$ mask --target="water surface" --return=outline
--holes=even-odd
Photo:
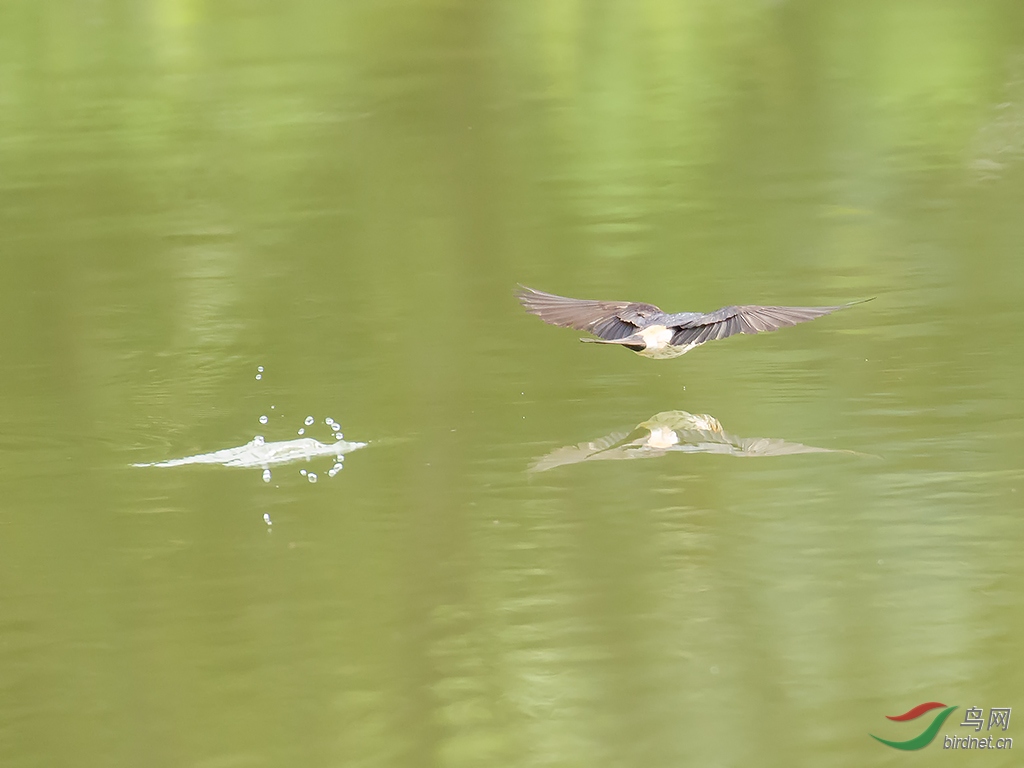
[[[0,755],[3,766],[862,765],[901,759],[867,736],[913,737],[884,718],[931,699],[962,707],[1024,706],[1020,668],[1024,339],[1024,218],[1024,70],[1020,12],[1006,4],[848,6],[746,3],[489,4],[433,1],[377,3],[13,2],[0,9]],[[514,302],[516,283],[581,297],[651,301],[672,312],[741,303],[832,304],[874,296],[876,301],[776,334],[717,341],[674,361],[648,361],[542,324]],[[642,461],[588,461],[537,473],[527,469],[550,451],[619,432],[670,410],[714,416],[728,432],[834,450],[750,459],[680,450]],[[327,443],[326,416],[367,447],[312,485],[299,464],[261,470],[217,466],[133,467],[265,440],[292,441],[311,414],[307,436]],[[930,759],[1004,766],[1003,755],[947,756],[937,741]],[[942,732],[964,735],[955,713]]]

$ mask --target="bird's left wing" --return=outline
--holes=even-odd
[[[676,330],[671,342],[675,346],[691,345],[696,346],[712,340],[722,339],[737,334],[753,334],[772,331],[818,318],[851,305],[812,307],[759,306],[754,305],[725,307],[714,312],[689,317],[678,322],[669,322],[668,326]]]

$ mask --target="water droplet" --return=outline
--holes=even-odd
[[[269,483],[271,480],[271,473],[270,469],[264,469],[262,474],[262,478],[265,483]],[[265,515],[265,519],[269,519],[269,515]]]
[[[271,410],[277,409],[275,405],[271,405]]]
[[[308,474],[307,478],[310,483],[316,483],[318,478],[316,474],[314,473],[308,473]]]
[[[256,380],[260,380],[262,379],[262,375],[260,374],[256,374],[255,378]]]
[[[297,433],[300,435],[302,435],[305,433],[305,429],[303,428],[299,428]]]
[[[262,414],[259,418],[259,422],[262,424],[267,424],[269,420],[267,416]]]
[[[264,513],[263,518],[265,522],[268,526],[272,525],[272,521],[270,517],[269,513]]]
[[[256,446],[260,446],[264,445],[265,441],[264,437],[261,435],[255,435],[252,442]]]
[[[307,426],[311,426],[315,421],[314,417],[312,416],[307,416],[304,421],[305,425]]]
[[[333,468],[328,471],[328,476],[332,478],[337,474],[338,470],[334,468]]]
[[[300,470],[300,475],[305,476],[307,475],[307,470],[303,469]]]
[[[264,367],[262,366],[257,366],[257,371],[261,373],[264,371]]]
[[[330,427],[334,427],[335,423],[332,417],[329,417],[325,418],[325,424],[329,426]]]
[[[344,467],[343,463],[340,461],[333,466],[332,471],[337,472],[343,469]]]

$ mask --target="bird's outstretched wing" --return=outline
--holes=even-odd
[[[648,318],[657,317],[665,314],[657,307],[647,303],[582,300],[559,296],[520,286],[516,296],[525,309],[550,324],[588,332],[607,340],[616,340],[628,337],[645,325]]]
[[[754,306],[731,306],[676,322],[669,321],[667,325],[676,331],[671,342],[674,346],[697,345],[738,334],[753,334],[772,331],[815,319],[852,305],[847,304],[836,306],[814,307]]]

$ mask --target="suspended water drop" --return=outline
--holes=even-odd
[[[307,470],[303,469],[300,470],[300,475],[305,476],[307,475]]]
[[[314,473],[308,473],[308,474],[307,478],[310,483],[316,483],[318,478],[316,474]]]
[[[269,420],[267,416],[262,414],[259,418],[259,422],[262,424],[267,424]]]
[[[334,468],[333,468],[328,471],[328,476],[332,478],[337,474],[338,470]]]
[[[301,436],[302,435],[305,433],[305,429],[303,428],[299,428],[297,433]]]
[[[272,526],[272,521],[270,517],[269,513],[264,513],[263,518],[265,522],[268,526]]]
[[[265,441],[264,437],[261,435],[255,435],[252,442],[256,446],[260,446],[264,445]]]
[[[257,380],[261,380],[262,378],[262,374],[256,374],[255,379]]]
[[[312,416],[307,416],[304,421],[305,425],[307,426],[311,426],[315,421],[314,417]]]
[[[257,366],[257,371],[261,373],[264,371],[264,367],[260,365],[261,366]]]
[[[271,470],[268,468],[263,470],[262,478],[265,483],[269,483],[271,480]],[[269,516],[265,514],[265,519],[268,519],[268,525],[269,523]]]

